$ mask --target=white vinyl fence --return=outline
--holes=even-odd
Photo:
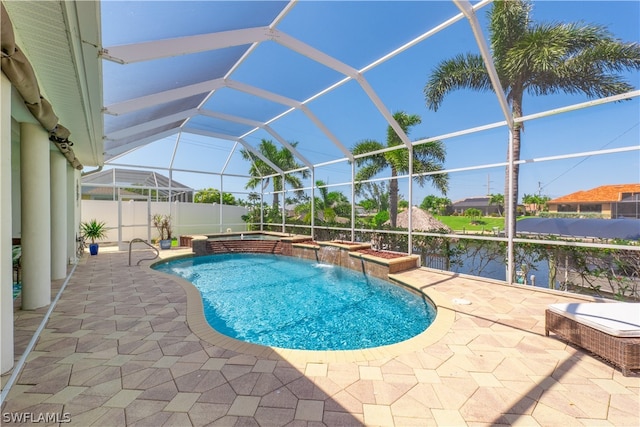
[[[85,222],[94,219],[105,222],[108,229],[108,235],[104,242],[128,242],[135,238],[150,240],[158,237],[158,233],[151,221],[151,217],[155,214],[170,214],[173,231],[172,235],[177,238],[181,235],[206,234],[225,232],[229,230],[236,232],[247,230],[247,226],[241,217],[247,214],[248,209],[244,207],[213,204],[174,202],[152,202],[145,200],[116,201],[82,200],[81,205],[81,221]]]

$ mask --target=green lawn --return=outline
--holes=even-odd
[[[467,231],[479,231],[492,232],[492,228],[497,226],[499,230],[504,230],[504,218],[500,217],[479,217],[472,225],[472,219],[464,216],[441,216],[437,215],[434,217],[455,231],[462,231],[463,229]]]

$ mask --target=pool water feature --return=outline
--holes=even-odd
[[[326,246],[320,248],[318,252],[318,261],[323,264],[335,265],[339,265],[341,256],[340,249],[335,247]]]
[[[210,325],[219,333],[254,344],[283,348],[309,350],[350,350],[375,347],[401,342],[422,333],[435,319],[436,310],[425,296],[379,279],[368,277],[358,272],[341,267],[288,257],[264,254],[221,254],[175,260],[156,265],[154,269],[182,277],[194,284],[201,294],[205,317]]]
[[[208,236],[209,240],[217,241],[238,240],[270,240],[268,241],[277,240],[281,240],[282,236],[266,234],[254,233],[234,233],[236,234],[222,235],[214,235]]]

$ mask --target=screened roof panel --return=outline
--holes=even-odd
[[[286,105],[253,95],[240,90],[227,87],[224,87],[215,91],[203,106],[203,109],[209,110],[257,121],[263,122],[289,109]]]
[[[177,150],[173,164],[174,168],[179,169],[213,172],[220,172],[224,166],[228,158],[233,156],[231,152],[235,144],[233,141],[225,140],[214,138],[200,138],[196,135],[190,134],[182,134],[180,138],[179,145],[182,149]],[[189,151],[197,150],[200,154],[196,157],[189,155]],[[246,176],[246,168],[243,168],[244,175]],[[240,149],[236,147],[236,152]]]
[[[159,170],[163,170],[169,167],[171,162],[172,154],[174,150],[178,139],[182,140],[185,136],[173,131],[170,135],[160,139],[156,138],[142,145],[137,149],[133,151],[123,159],[123,164],[117,167],[129,167],[136,166],[152,168]]]
[[[203,115],[192,117],[187,124],[190,129],[197,129],[230,136],[231,137],[238,137],[254,128],[253,127],[227,120],[223,120]]]
[[[302,101],[342,79],[344,75],[299,53],[293,51],[275,42],[269,41],[262,43],[258,49],[243,62],[233,74],[233,79],[293,99]],[[259,73],[254,72],[259,67],[263,71]]]
[[[85,167],[98,166],[105,161],[152,166],[151,162],[171,165],[172,149],[163,160],[141,147],[160,141],[191,137],[206,142],[222,130],[238,135],[250,128],[270,127],[244,136],[245,141],[255,147],[262,138],[299,142],[298,152],[313,163],[348,160],[354,143],[365,138],[384,140],[387,126],[396,124],[389,114],[399,110],[420,115],[423,122],[401,138],[406,145],[417,138],[439,136],[447,145],[446,169],[453,170],[486,161],[491,169],[504,162],[508,128],[501,123],[512,119],[498,81],[484,91],[456,90],[448,94],[436,113],[425,106],[423,87],[439,61],[470,52],[482,52],[485,65],[492,63],[487,15],[493,7],[492,1],[290,1],[128,1],[60,2],[4,1],[16,34],[16,41],[32,65],[45,98],[50,100],[62,126],[70,130],[75,152]],[[610,182],[637,182],[638,70],[622,70],[621,74],[634,88],[628,103],[593,100],[583,93],[542,95],[525,93],[524,115],[545,112],[539,121],[525,116],[527,124],[522,145],[523,174],[519,189],[524,193],[536,192],[539,180],[553,182],[572,161],[552,162],[551,155],[569,156],[581,150],[616,151],[587,160],[571,171],[574,175],[581,171],[592,187]],[[616,39],[638,43],[638,1],[553,2],[538,0],[531,2],[533,23],[590,23],[605,26]],[[498,122],[500,127],[466,136],[449,136],[475,131],[474,127]],[[249,166],[246,162],[227,166],[224,172],[247,173]],[[616,174],[590,174],[583,171],[596,161],[598,170],[615,170]],[[582,177],[568,188],[549,193],[556,197],[583,184]],[[575,114],[555,114],[554,108],[575,109]],[[482,193],[455,187],[458,196]],[[191,150],[182,157],[195,159],[200,154]],[[541,173],[543,161],[553,173]]]
[[[114,155],[120,154],[133,148],[145,145],[145,144],[161,138],[154,138],[154,136],[163,135],[163,137],[178,132],[178,129],[182,122],[178,122],[166,123],[168,124],[134,134],[131,136],[113,141],[109,140],[105,140],[105,150],[106,150]]]
[[[112,115],[107,113],[105,116],[105,132],[107,136],[113,132],[129,128],[165,118],[170,117],[171,115],[197,108],[205,98],[205,94],[200,94],[189,97],[137,110],[135,114]]]
[[[339,148],[344,146],[347,151],[351,146],[336,135],[331,127],[326,133],[321,129],[314,126],[313,122],[304,114],[298,111],[294,111],[284,119],[278,121],[271,129],[281,138],[289,142],[297,142],[295,157],[300,156],[299,161],[305,159],[312,164],[325,161],[330,161],[346,156]],[[271,135],[266,135],[264,139],[273,140],[277,145],[278,141]],[[256,147],[260,141],[256,137],[251,140],[247,139],[253,143]],[[294,130],[306,125],[307,129],[301,132]],[[289,127],[288,124],[293,124],[294,127]]]
[[[331,2],[330,7],[320,1],[298,3],[282,21],[278,29],[316,48],[357,69],[362,68],[448,19],[460,13],[454,2],[439,1],[345,1]],[[386,35],[379,43],[378,36],[382,32]],[[372,38],[378,42],[371,43]]]
[[[357,141],[365,138],[384,139],[387,125],[396,125],[391,114],[408,106],[387,106],[374,85],[368,81],[370,71],[361,75],[358,69],[373,64],[403,46],[408,49],[431,37],[431,32],[449,18],[465,22],[456,4],[437,2],[301,2],[261,2],[108,2],[104,4],[103,19],[126,15],[116,26],[112,21],[104,26],[105,62],[105,102],[110,113],[131,117],[108,121],[107,127],[115,130],[116,141],[106,143],[106,160],[152,140],[154,127],[159,139],[172,131],[165,125],[170,121],[176,126],[174,130],[208,137],[237,138],[244,134],[250,144],[257,145],[261,139],[247,133],[268,125],[273,129],[282,128],[283,135],[268,134],[284,145],[289,141],[299,141],[301,150],[318,148],[329,160],[352,157],[350,149]],[[167,102],[202,93],[207,101],[193,110],[182,108],[164,108],[165,117],[144,115],[140,107]],[[329,106],[316,112],[317,100],[341,90],[352,91],[355,95],[339,108],[340,116]],[[357,135],[349,132],[348,117],[367,121],[378,135]],[[295,124],[286,116],[294,116],[308,125],[304,132],[289,132]],[[133,28],[128,38],[109,34],[124,26]],[[389,26],[395,27],[374,43],[368,41]],[[172,30],[151,23],[171,21]],[[417,69],[423,70],[428,63],[419,57]],[[406,135],[400,135],[406,144],[410,142]],[[133,141],[134,136],[142,139],[139,143]]]
[[[110,104],[169,90],[183,87],[223,77],[245,52],[248,46],[236,46],[219,50],[209,51],[128,64],[119,64],[107,61],[104,66],[105,104]]]
[[[271,1],[113,1],[103,1],[101,5],[102,11],[103,43],[106,46],[120,45],[232,30],[243,28],[265,26],[269,25],[289,2]],[[120,31],[124,27],[128,31]]]
[[[309,108],[332,132],[346,146],[351,148],[359,141],[365,139],[374,139],[385,143],[387,122],[381,113],[371,101],[360,85],[354,81],[350,81],[333,91],[309,103]],[[368,123],[365,129],[352,126],[353,122]],[[286,120],[287,126],[296,126],[295,120]],[[306,133],[301,140],[304,144],[307,140]],[[322,139],[326,140],[326,136],[322,134]],[[393,108],[393,104],[386,107]],[[284,117],[281,121],[285,121]]]

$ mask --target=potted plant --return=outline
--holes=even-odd
[[[82,222],[81,227],[82,233],[85,239],[90,239],[91,243],[89,246],[90,251],[90,255],[97,255],[98,251],[98,245],[94,240],[100,240],[106,238],[107,234],[106,223],[93,219],[88,222]]]
[[[153,225],[155,226],[159,233],[159,243],[161,249],[171,249],[172,233],[171,216],[162,214],[155,214],[152,218]]]

